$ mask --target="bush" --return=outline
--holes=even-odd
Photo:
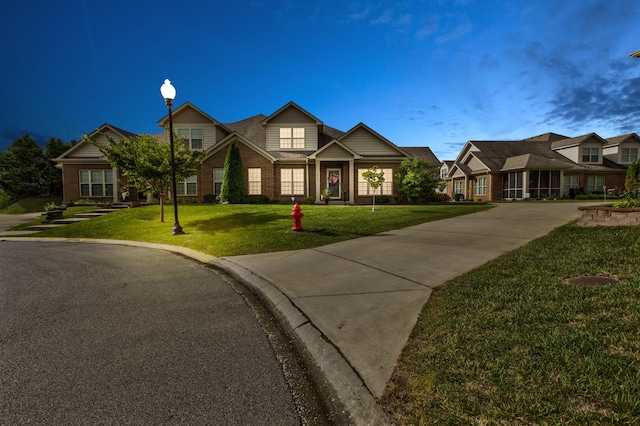
[[[603,198],[603,195],[599,194],[589,194],[588,197],[589,200],[597,200]]]
[[[436,193],[434,197],[434,201],[437,202],[449,202],[451,198],[445,193]]]
[[[218,201],[215,195],[213,194],[205,194],[203,198],[203,203],[205,203],[210,204],[215,203]]]
[[[390,203],[390,199],[389,196],[385,195],[378,195],[380,196],[376,196],[376,203],[379,204],[388,204]]]
[[[310,196],[309,197],[305,197],[302,203],[305,205],[313,205],[315,202],[315,198]]]
[[[588,195],[584,195],[580,194],[582,195],[577,195],[575,196],[575,200],[588,200],[589,198],[589,196]]]
[[[5,208],[12,204],[12,201],[9,195],[7,194],[0,188],[0,210]]]

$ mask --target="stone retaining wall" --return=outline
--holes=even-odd
[[[578,221],[578,225],[583,226],[594,226],[598,225],[605,226],[627,226],[640,225],[640,208],[615,208],[611,206],[587,206],[585,207],[577,207],[580,212],[580,217]]]

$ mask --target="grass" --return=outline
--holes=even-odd
[[[34,197],[20,200],[18,202],[14,203],[3,209],[0,209],[0,214],[20,214],[29,213],[44,212],[44,208],[45,204],[52,202],[59,204],[61,203],[61,197]]]
[[[172,236],[173,218],[173,205],[165,206],[165,223],[160,222],[160,206],[153,206],[117,211],[95,219],[41,232],[33,236],[114,239],[161,243],[182,246],[215,256],[227,256],[309,248],[427,222],[480,211],[491,207],[483,204],[455,204],[416,206],[377,206],[375,212],[371,212],[371,206],[338,206],[308,205],[302,206],[304,232],[292,232],[291,206],[281,204],[257,205],[179,204],[179,222],[187,234]],[[308,232],[313,229],[322,231]]]
[[[396,423],[420,425],[439,424],[515,425],[640,424],[640,261],[640,227],[580,227],[570,224],[455,279],[436,289],[421,313],[381,402]],[[568,277],[600,274],[617,276],[621,283],[611,286],[585,286],[569,284],[563,280]]]

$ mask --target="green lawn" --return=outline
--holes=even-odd
[[[423,309],[381,402],[398,424],[557,425],[640,424],[640,227],[580,227],[570,224],[455,279],[436,289]],[[568,277],[600,274],[617,276],[621,283],[611,286],[585,286],[569,284],[563,280]]]
[[[10,205],[3,209],[0,209],[0,214],[20,214],[36,212],[44,212],[44,206],[48,203],[53,202],[57,204],[61,204],[61,197],[35,197],[24,199]]]
[[[302,206],[304,232],[292,232],[293,221],[290,217],[292,206],[279,204],[257,205],[179,204],[179,222],[187,234],[172,236],[173,218],[173,205],[165,206],[165,223],[160,223],[160,206],[151,206],[117,211],[96,219],[41,232],[33,236],[115,239],[171,244],[186,247],[215,256],[227,256],[309,248],[417,224],[480,211],[492,207],[481,204],[453,203],[444,205],[403,206],[387,205],[377,206],[375,212],[371,212],[371,206],[341,206],[307,205]]]

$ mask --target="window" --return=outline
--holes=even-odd
[[[280,149],[305,149],[305,128],[280,128]]]
[[[261,195],[261,168],[248,168],[248,181],[249,185],[248,192],[249,195]]]
[[[579,187],[579,176],[565,176],[564,178],[563,195],[573,198],[577,195]]]
[[[622,155],[621,162],[624,163],[631,163],[637,160],[638,158],[638,149],[639,148],[636,147],[632,148],[622,148],[621,151]]]
[[[560,193],[560,171],[546,170],[531,170],[528,174],[529,183],[527,187],[527,191],[532,199],[533,198],[548,199],[548,198],[557,199]]]
[[[514,172],[508,173],[503,175],[503,198],[506,199],[523,198],[523,179],[524,175],[521,171],[519,172]]]
[[[197,175],[195,174],[182,181],[176,182],[176,191],[178,196],[182,196],[185,195],[190,196],[197,195]]]
[[[386,168],[377,170],[384,173],[384,181],[382,185],[375,191],[375,195],[393,195],[393,169],[389,168]],[[363,174],[369,169],[358,169],[358,195],[374,195],[374,190],[369,186],[368,182],[364,179]]]
[[[582,162],[585,163],[599,163],[599,148],[595,147],[591,148],[582,148]]]
[[[442,166],[440,170],[440,177],[441,179],[445,179],[447,177],[448,171],[448,167],[444,166]]]
[[[596,193],[604,193],[604,189],[603,187],[605,184],[605,180],[604,176],[589,176],[587,179],[587,194]]]
[[[281,169],[281,194],[286,195],[304,195],[304,169]]]
[[[113,170],[80,170],[80,197],[113,197]]]
[[[222,168],[214,168],[213,171],[214,193],[215,196],[220,195],[224,174],[224,169]]]
[[[455,182],[454,183],[454,195],[457,194],[463,194],[463,182],[461,181],[457,181]]]
[[[184,138],[183,142],[186,148],[193,150],[201,150],[203,147],[203,129],[178,129],[178,137]]]
[[[477,178],[475,179],[474,188],[474,195],[478,196],[482,196],[487,195],[487,179],[488,178],[485,177],[481,178]]]

